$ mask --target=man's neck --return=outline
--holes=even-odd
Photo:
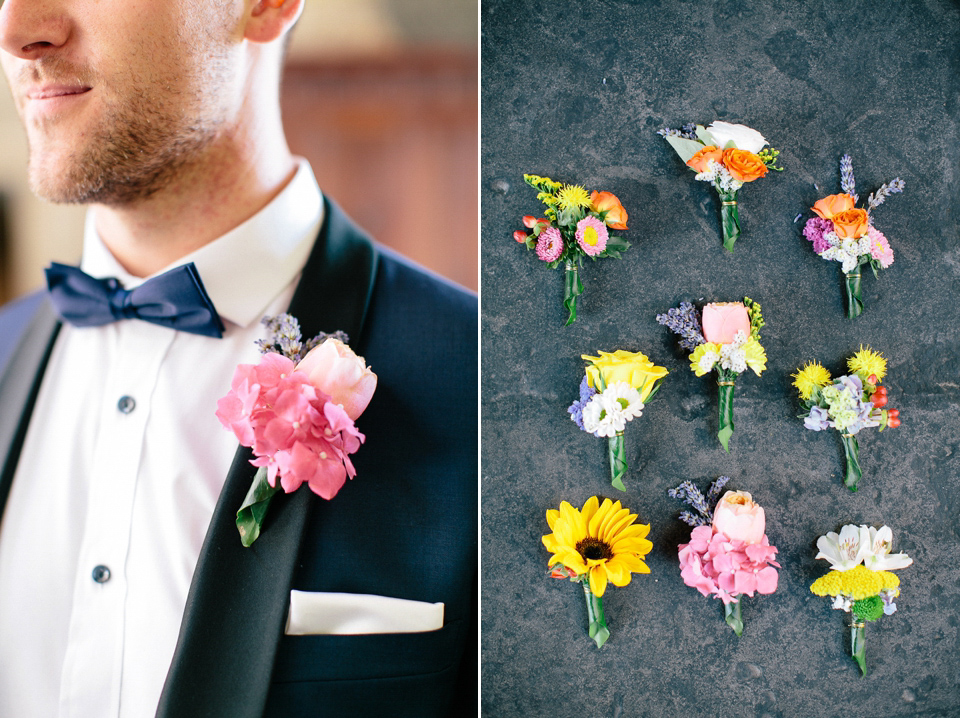
[[[119,263],[133,276],[144,277],[151,275],[230,231],[260,211],[284,188],[296,172],[296,165],[280,133],[277,140],[266,147],[262,140],[255,149],[241,142],[220,142],[177,176],[174,182],[146,199],[122,206],[97,205],[95,217],[98,234]]]

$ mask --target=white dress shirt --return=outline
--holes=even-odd
[[[184,333],[133,319],[93,328],[62,327],[44,379],[0,527],[0,715],[4,718],[147,718],[154,715],[176,643],[187,594],[206,530],[237,446],[237,440],[215,418],[217,400],[228,392],[236,364],[258,362],[255,340],[267,335],[260,318],[285,311],[322,220],[323,200],[309,165],[301,159],[295,176],[268,206],[236,229],[175,263],[194,262],[226,329],[222,340]],[[99,239],[92,209],[86,220],[82,268],[95,277],[117,277],[127,289],[143,282],[127,274]]]

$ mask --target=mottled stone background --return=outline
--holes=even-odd
[[[960,716],[960,519],[960,426],[958,288],[960,5],[948,0],[574,2],[483,0],[482,5],[482,172],[482,707],[488,717],[858,716]],[[745,632],[739,640],[723,622],[721,605],[681,583],[676,546],[690,536],[666,490],[689,478],[703,486],[724,473],[766,507],[770,540],[781,550],[780,589],[744,602]],[[593,493],[621,499],[651,525],[650,572],[605,595],[611,640],[599,651],[588,637],[580,587],[545,576],[544,511],[566,499],[578,506]],[[565,329],[561,272],[550,271],[510,237],[524,214],[540,214],[542,207],[520,177],[525,171],[616,193],[628,210],[631,248],[620,261],[587,262],[579,320]],[[847,617],[806,589],[828,566],[814,559],[816,537],[849,522],[889,525],[915,565],[903,570],[899,612],[867,627],[868,676],[863,679],[848,653]],[[803,362],[817,357],[836,374],[862,342],[890,358],[887,386],[904,423],[898,430],[860,434],[863,479],[856,495],[841,484],[843,455],[838,435],[804,430],[789,376]],[[727,455],[715,440],[717,389],[712,379],[694,377],[674,337],[653,318],[680,301],[736,300],[746,295],[762,303],[767,323],[762,339],[770,360],[765,375],[742,374],[736,389],[736,430]],[[876,210],[876,223],[894,245],[896,262],[877,279],[863,274],[864,316],[845,320],[840,265],[819,259],[800,233],[810,205],[823,195],[839,192],[838,158],[850,152],[861,196],[899,175],[907,190]],[[605,442],[577,430],[566,413],[581,378],[580,353],[616,349],[642,350],[671,371],[657,400],[626,431],[629,471],[625,495],[609,488]],[[718,201],[710,186],[696,182],[656,129],[718,119],[749,124],[780,149],[786,171],[747,185],[740,194],[743,234],[732,256],[721,247]]]

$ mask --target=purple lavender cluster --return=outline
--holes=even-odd
[[[272,353],[278,353],[295,362],[300,362],[309,351],[329,338],[337,339],[345,344],[349,342],[345,332],[339,331],[329,334],[322,332],[312,339],[303,343],[299,321],[291,315],[286,313],[282,313],[276,316],[265,316],[260,322],[266,326],[270,336],[266,339],[257,340],[256,343],[260,350],[261,354]]]
[[[884,183],[876,192],[871,194],[868,198],[868,212],[883,204],[887,197],[893,194],[902,193],[906,184],[901,178],[897,177],[888,184]]]
[[[690,302],[681,302],[678,308],[670,308],[666,314],[660,314],[656,316],[657,322],[667,327],[676,334],[682,337],[680,346],[692,352],[700,345],[706,342],[702,332],[698,311]]]
[[[849,154],[844,154],[840,160],[841,182],[841,187],[844,193],[849,194],[854,197],[854,202],[858,202],[858,197],[855,193],[855,180],[852,165],[852,160]]]
[[[657,131],[657,134],[663,137],[680,137],[685,139],[696,140],[698,139],[696,133],[696,123],[691,122],[686,124],[679,130],[668,128],[663,128]]]
[[[572,419],[581,430],[586,431],[583,424],[582,414],[583,410],[597,392],[588,385],[588,380],[585,375],[580,384],[579,390],[580,396],[579,400],[574,402],[568,409]]]
[[[814,250],[818,255],[831,247],[830,243],[825,239],[824,234],[834,231],[833,222],[819,217],[813,217],[806,222],[803,232],[805,238],[813,243]]]
[[[668,490],[668,495],[687,504],[697,512],[697,514],[686,510],[681,512],[680,519],[691,526],[708,526],[712,524],[713,518],[713,510],[725,485],[730,479],[725,476],[721,476],[712,483],[706,496],[689,480],[682,482],[677,488]]]

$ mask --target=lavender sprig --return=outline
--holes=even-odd
[[[720,476],[712,483],[707,495],[707,501],[711,508],[715,506],[720,497],[721,492],[730,479],[729,477],[724,476]]]
[[[300,362],[308,352],[325,341],[329,338],[336,339],[346,344],[349,340],[346,334],[341,331],[328,334],[323,332],[303,343],[299,321],[291,315],[286,313],[282,313],[274,317],[266,316],[260,322],[266,326],[270,336],[266,339],[257,340],[256,343],[263,355],[270,352],[281,354],[295,362]]]
[[[692,140],[697,140],[696,129],[696,124],[692,122],[686,124],[679,130],[668,128],[663,128],[657,131],[657,134],[663,137],[679,137]]]
[[[868,199],[868,211],[872,210],[884,203],[887,197],[891,195],[903,192],[906,183],[901,179],[897,177],[888,184],[884,183],[876,192],[871,194]]]
[[[657,322],[667,327],[672,331],[682,337],[680,346],[692,352],[700,345],[706,343],[696,308],[690,302],[681,302],[678,308],[670,308],[666,314],[660,314],[656,316]]]
[[[679,518],[690,526],[700,526],[713,524],[713,511],[723,488],[730,479],[724,475],[713,481],[706,496],[689,480],[682,482],[677,488],[668,490],[668,495],[672,498],[682,501],[695,510],[699,516],[689,511],[682,511]]]
[[[693,527],[710,525],[708,521],[703,518],[688,511],[682,511],[679,516],[680,520]]]
[[[852,167],[852,160],[849,154],[844,154],[840,160],[841,186],[844,192],[854,197],[854,203],[858,201],[858,197],[855,193],[855,180]]]

